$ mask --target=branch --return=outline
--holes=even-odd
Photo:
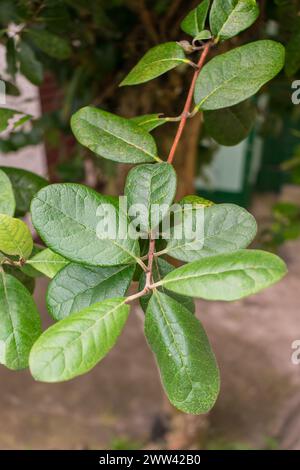
[[[26,264],[26,260],[23,258],[21,258],[17,261],[12,260],[8,258],[4,258],[1,262],[0,265],[8,265],[21,268],[22,267]]]
[[[150,237],[150,242],[148,256],[148,271],[146,275],[146,286],[144,286],[148,289],[150,288],[152,281],[152,277],[153,263],[155,247],[155,239],[151,238]]]
[[[196,70],[193,77],[183,112],[180,117],[180,122],[167,162],[172,163],[175,155],[176,150],[186,124],[188,118],[191,117],[190,109],[192,104],[193,96],[197,79],[203,66],[212,45],[211,41],[204,46],[203,51],[199,59]],[[157,287],[157,283],[153,284],[153,258],[161,253],[155,254],[155,240],[151,233],[150,238],[149,249],[147,257],[142,258],[144,259],[148,259],[148,265],[146,271],[146,281],[144,289],[131,296],[127,297],[126,302],[127,303],[131,302],[143,296]],[[141,258],[140,263],[145,266]]]
[[[169,155],[168,159],[168,163],[172,163],[180,140],[188,118],[190,117],[190,110],[193,98],[196,82],[212,45],[212,42],[208,42],[205,46],[199,60],[197,65],[197,69],[194,74],[187,98],[176,135],[171,149]]]
[[[131,302],[143,296],[153,289],[151,288],[153,279],[152,278],[153,264],[155,248],[155,239],[153,239],[151,234],[150,241],[148,255],[147,254],[148,260],[148,265],[146,275],[146,281],[145,286],[143,290],[131,296],[127,297],[126,302],[127,303]]]

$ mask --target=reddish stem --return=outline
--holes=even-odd
[[[154,240],[151,236],[150,241],[148,256],[148,270],[146,276],[146,288],[147,290],[150,286],[152,282],[152,275],[153,263],[155,248],[155,238]]]
[[[202,53],[198,63],[196,71],[195,71],[188,95],[183,112],[181,116],[180,122],[172,147],[168,159],[168,163],[172,164],[176,151],[177,147],[181,137],[189,115],[196,83],[197,79],[204,64],[212,44],[210,41],[205,46]],[[152,277],[154,254],[155,256],[155,241],[151,234],[148,255],[148,265],[146,271],[146,281],[145,286],[143,290],[129,297],[127,297],[126,302],[127,303],[131,302],[141,297],[161,283],[152,284],[153,280]]]
[[[205,46],[201,55],[199,61],[197,65],[197,69],[194,74],[187,98],[181,117],[180,123],[168,158],[168,163],[172,163],[180,140],[188,118],[193,98],[195,88],[197,79],[204,64],[212,44],[210,41]]]
[[[151,235],[148,254],[148,263],[146,275],[146,281],[145,286],[143,290],[129,297],[127,297],[126,302],[127,303],[131,302],[143,296],[149,292],[151,288],[152,280],[152,276],[153,264],[155,248],[155,240]]]

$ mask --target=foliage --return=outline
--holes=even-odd
[[[272,207],[271,218],[271,222],[261,231],[259,239],[262,247],[274,252],[278,251],[278,248],[286,242],[300,238],[300,207],[299,203],[287,201],[282,201],[277,203]],[[297,186],[300,186],[300,147],[297,145],[294,156],[291,159],[284,162],[281,166],[282,169],[291,182]],[[299,136],[297,132],[295,136]]]
[[[166,37],[170,37],[171,42],[154,47],[143,59],[142,67],[147,66],[148,59],[167,49],[168,53],[167,60],[156,62],[154,67],[146,67],[147,73],[143,75],[143,81],[148,80],[147,75],[157,76],[163,71],[189,62],[189,58],[185,58],[181,47],[176,43],[180,25],[185,33],[199,41],[211,38],[211,31],[205,29],[209,15],[212,32],[221,42],[232,37],[235,44],[244,44],[248,36],[247,32],[240,36],[235,35],[255,23],[249,34],[251,38],[269,37],[267,22],[255,21],[258,15],[258,8],[255,1],[226,0],[226,2],[214,2],[209,12],[212,1],[204,0],[184,18],[185,10],[196,5],[194,1],[177,2],[177,9],[171,0],[138,1],[134,0],[113,0],[109,2],[98,0],[89,3],[78,0],[2,0],[0,7],[0,41],[6,50],[6,70],[1,72],[1,79],[6,78],[6,93],[14,95],[20,94],[15,81],[16,74],[20,73],[37,86],[54,78],[56,85],[62,92],[60,109],[45,113],[41,119],[31,120],[31,127],[18,129],[22,121],[0,143],[1,152],[9,153],[29,145],[35,145],[43,140],[58,153],[58,166],[55,170],[55,180],[63,180],[68,170],[68,181],[84,181],[83,158],[91,158],[92,154],[77,144],[71,152],[68,145],[61,144],[67,134],[69,142],[71,134],[69,123],[71,114],[90,103],[100,104],[105,109],[116,109],[124,95],[116,87],[122,79],[123,68],[150,47],[162,41]],[[276,0],[268,2],[264,16],[277,22],[279,40],[287,46],[286,72],[290,75],[296,74],[300,66],[299,53],[299,0],[284,1]],[[137,100],[132,111],[143,109],[148,112],[149,107],[165,105],[172,111],[174,99],[166,93],[148,93],[146,88],[141,93],[144,99]],[[206,133],[223,145],[232,145],[245,138],[245,133],[238,135],[233,139],[223,119],[224,125],[213,131],[211,126],[206,125]],[[7,122],[0,111],[0,129],[7,128]],[[107,163],[93,159],[95,165],[107,169]],[[132,82],[136,69],[125,80]],[[161,82],[161,89],[168,88],[169,83]],[[182,76],[180,66],[178,72],[178,81]],[[102,186],[106,179],[100,177]]]
[[[3,209],[10,213],[0,215],[0,245],[2,283],[0,308],[1,340],[1,362],[9,368],[29,367],[34,379],[46,382],[58,382],[68,380],[87,372],[99,363],[114,346],[126,323],[132,302],[139,298],[145,311],[145,335],[159,366],[163,385],[171,403],[186,413],[199,414],[209,411],[216,401],[220,386],[219,369],[208,338],[200,321],[194,314],[193,298],[228,301],[237,300],[258,292],[280,280],[286,273],[285,263],[275,255],[247,248],[256,234],[256,222],[247,211],[231,204],[215,205],[208,201],[190,196],[173,207],[176,190],[177,177],[172,166],[183,129],[187,123],[199,110],[214,111],[241,103],[279,73],[284,65],[284,47],[271,40],[256,41],[215,57],[204,65],[209,53],[224,40],[237,34],[252,24],[258,15],[256,2],[243,0],[227,2],[226,15],[221,14],[218,0],[214,0],[209,17],[210,33],[200,46],[197,42],[203,26],[208,32],[207,1],[183,21],[184,30],[196,35],[187,48],[192,55],[200,50],[198,63],[186,58],[187,43],[163,44],[149,51],[123,81],[123,85],[142,83],[181,65],[194,67],[194,74],[183,113],[174,120],[180,123],[167,161],[158,153],[148,120],[156,122],[160,117],[141,117],[133,121],[91,106],[79,110],[72,116],[71,127],[78,141],[101,158],[140,165],[130,171],[124,188],[129,204],[128,211],[124,209],[121,199],[102,195],[88,187],[73,183],[47,185],[45,181],[33,181],[35,196],[29,191],[22,193],[26,199],[19,210],[13,169],[7,172],[4,188],[11,200]],[[56,323],[41,334],[36,309],[28,292],[18,279],[4,270],[8,266],[35,278],[41,272],[52,278],[47,295],[48,309]],[[58,46],[58,59],[63,60],[69,53],[68,45],[46,34],[24,28],[24,37],[51,57]],[[43,250],[33,244],[30,232],[23,221],[14,217],[14,200],[19,214],[29,207],[33,224],[46,246]],[[139,291],[128,296],[127,292],[133,278],[140,270],[141,276]],[[164,259],[165,254],[187,263],[175,270]],[[186,215],[183,211],[187,203],[192,227],[197,231],[186,232]],[[138,202],[146,209],[139,218],[134,211]],[[165,231],[165,222],[168,217],[171,222],[170,238]],[[156,218],[151,217],[156,205],[164,207]],[[196,18],[198,24],[193,28],[191,18]],[[106,229],[113,229],[114,236],[107,234]],[[177,239],[178,230],[185,235]],[[131,230],[133,226],[137,229],[133,237]],[[192,111],[192,96],[196,104]],[[203,222],[198,227],[199,214]]]

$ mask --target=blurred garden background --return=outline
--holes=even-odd
[[[86,376],[64,384],[36,384],[27,371],[16,373],[0,368],[1,393],[0,408],[0,449],[129,449],[138,448],[187,449],[300,449],[300,366],[292,363],[293,342],[300,339],[300,96],[300,40],[300,0],[260,0],[261,16],[249,30],[221,46],[225,50],[259,39],[270,38],[283,43],[287,49],[285,70],[261,91],[255,100],[244,104],[247,118],[240,127],[230,120],[226,112],[219,123],[212,114],[204,126],[201,113],[190,121],[179,147],[176,163],[179,178],[178,197],[194,193],[216,202],[232,202],[246,207],[258,219],[259,231],[254,246],[279,253],[288,264],[289,274],[283,281],[265,292],[234,304],[197,301],[197,311],[211,339],[221,370],[222,388],[216,407],[209,415],[197,417],[183,415],[171,408],[164,397],[154,361],[133,317],[140,317],[140,330],[143,326],[143,313],[137,303],[117,346],[102,363]],[[52,182],[81,182],[104,194],[117,195],[122,191],[130,165],[117,164],[97,157],[76,142],[70,129],[70,116],[81,107],[91,104],[128,118],[153,113],[178,116],[187,94],[186,74],[179,68],[141,87],[119,88],[120,82],[145,51],[163,41],[187,40],[180,28],[181,20],[200,0],[93,0],[0,0],[0,78],[5,85],[5,99],[0,106],[0,167],[19,167],[36,173]],[[167,154],[177,127],[170,123],[153,131],[163,156]],[[35,295],[45,326],[51,323],[44,303],[47,280],[37,280]],[[19,114],[6,115],[2,108],[15,109]]]

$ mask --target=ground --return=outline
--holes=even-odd
[[[205,326],[215,350],[221,371],[222,381],[221,393],[215,408],[206,418],[178,418],[180,430],[184,436],[198,424],[203,423],[203,435],[195,440],[192,447],[235,447],[300,449],[300,366],[291,364],[292,341],[300,338],[300,302],[299,289],[300,267],[300,241],[287,243],[280,253],[289,266],[289,274],[282,282],[263,292],[248,299],[234,303],[212,302],[197,302],[197,314]],[[142,314],[137,304],[116,347],[103,362],[87,375],[64,384],[49,384],[35,383],[27,371],[15,373],[0,367],[1,391],[0,414],[0,449],[81,449],[109,448],[122,444],[123,439],[143,446],[164,434],[163,422],[161,418],[169,408],[164,398],[154,361],[142,334]],[[43,302],[46,284],[42,281],[38,286],[36,297],[46,325],[47,319]]]

